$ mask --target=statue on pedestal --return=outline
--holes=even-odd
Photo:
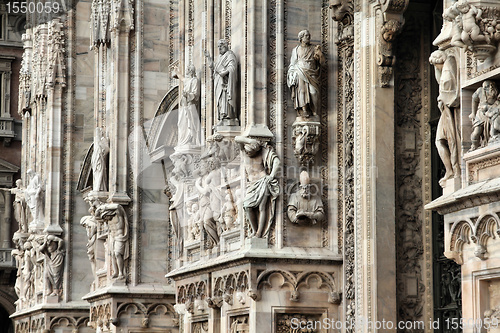
[[[80,225],[84,226],[86,228],[87,236],[88,240],[86,245],[87,247],[87,253],[89,260],[91,264],[92,272],[95,276],[96,272],[95,251],[95,245],[97,238],[97,222],[95,216],[95,206],[91,203],[89,210],[90,215],[82,217],[80,221]]]
[[[42,183],[41,182],[40,177],[37,173],[30,169],[27,172],[28,177],[30,177],[29,183],[25,191],[25,197],[26,203],[30,210],[33,219],[31,223],[35,226],[44,224],[43,193]]]
[[[193,65],[189,65],[186,70],[186,76],[184,76],[178,72],[174,71],[173,77],[182,81],[183,87],[179,110],[178,117],[178,139],[176,148],[193,145],[198,147],[201,143],[200,121],[197,106],[200,92],[199,87],[199,80],[196,76],[196,69]]]
[[[94,143],[92,156],[91,161],[93,176],[93,191],[107,191],[107,156],[109,152],[109,144],[108,140],[105,136],[101,128],[97,127],[95,130]]]
[[[323,221],[325,217],[322,200],[320,196],[316,194],[311,194],[311,185],[309,175],[307,171],[302,171],[300,175],[300,182],[299,191],[292,194],[288,203],[287,212],[289,218],[292,223],[296,223],[309,221],[313,224]]]
[[[314,46],[310,44],[310,34],[308,30],[302,30],[298,35],[300,44],[293,49],[287,76],[287,83],[291,90],[295,110],[297,110],[298,116],[308,118],[319,114],[320,106],[320,71],[321,65],[326,62],[320,45]]]
[[[8,191],[15,196],[13,205],[14,211],[14,217],[19,226],[18,232],[27,233],[28,231],[28,223],[26,215],[26,206],[25,193],[26,189],[22,185],[21,178],[16,181],[16,188],[0,188],[0,190]]]
[[[205,51],[209,67],[213,71],[214,77],[214,87],[215,107],[217,111],[217,116],[219,121],[218,125],[239,125],[237,109],[237,60],[235,55],[229,48],[227,40],[221,38],[217,43],[220,54],[215,64],[208,51]]]
[[[234,141],[240,144],[240,149],[244,152],[243,157],[243,163],[249,182],[246,189],[246,195],[243,202],[243,208],[252,228],[252,237],[262,238],[267,235],[275,216],[275,201],[279,194],[279,184],[276,178],[280,165],[280,160],[276,154],[264,141],[249,137],[240,136],[236,136]]]

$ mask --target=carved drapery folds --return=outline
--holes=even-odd
[[[388,87],[392,78],[393,70],[393,65],[395,64],[396,60],[393,50],[393,43],[400,32],[404,22],[403,14],[409,4],[409,0],[378,0],[381,6],[382,16],[382,20],[377,41],[378,54],[377,61],[379,68],[379,82],[382,87]]]

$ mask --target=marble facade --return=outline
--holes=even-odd
[[[439,50],[428,63],[432,48],[432,9],[439,2],[323,0],[224,0],[85,0],[64,2],[61,12],[48,15],[28,15],[20,80],[18,109],[24,122],[21,170],[27,227],[13,234],[18,265],[16,311],[12,315],[16,333],[61,332],[186,332],[294,332],[292,319],[306,322],[328,319],[350,323],[342,331],[371,332],[363,322],[431,321],[434,316],[430,209],[445,215],[445,255],[462,265],[463,318],[491,318],[500,313],[497,297],[499,264],[496,252],[500,152],[497,144],[499,101],[476,94],[477,109],[487,120],[474,122],[492,135],[470,151],[474,124],[469,116],[476,91],[485,81],[498,79],[498,4],[492,0],[443,0],[445,19],[435,45]],[[432,170],[431,116],[440,110],[442,114],[438,127],[437,146],[447,172],[441,180],[443,195],[432,202]],[[320,327],[310,332],[334,332]]]

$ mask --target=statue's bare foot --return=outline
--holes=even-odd
[[[452,178],[453,174],[452,172],[446,172],[443,178],[442,177],[439,181],[440,186],[444,188],[446,184],[446,181],[451,178]]]

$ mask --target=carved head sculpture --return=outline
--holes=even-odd
[[[399,32],[402,26],[401,22],[400,22],[396,20],[390,20],[386,22],[385,22],[381,30],[381,33],[383,38],[386,42],[390,42],[394,41],[395,38]]]
[[[191,64],[187,66],[186,71],[186,77],[187,77],[191,78],[196,76],[196,69],[194,65]]]
[[[220,39],[217,44],[221,56],[222,55],[224,54],[229,50],[228,41],[224,39]]]
[[[469,11],[470,7],[470,5],[467,0],[459,0],[456,4],[456,8],[462,13],[467,13]]]
[[[348,14],[353,12],[353,4],[352,0],[331,0],[330,2],[330,6],[329,6],[332,11],[332,19],[336,21],[342,21]]]
[[[302,171],[300,174],[299,178],[300,182],[300,193],[303,198],[308,199],[310,198],[311,193],[310,188],[311,184],[310,183],[310,179],[309,175],[307,171]]]
[[[255,156],[260,150],[261,146],[260,142],[258,140],[252,139],[252,142],[246,143],[244,145],[244,149],[246,154],[251,157]]]
[[[487,103],[491,105],[495,103],[499,94],[499,93],[498,89],[494,81],[489,80],[485,80],[482,85],[487,101]]]
[[[306,44],[309,44],[310,42],[310,38],[311,36],[309,31],[307,30],[303,30],[299,32],[298,35],[299,42]]]
[[[22,181],[21,179],[17,179],[15,183],[17,188],[21,188],[22,186]]]

